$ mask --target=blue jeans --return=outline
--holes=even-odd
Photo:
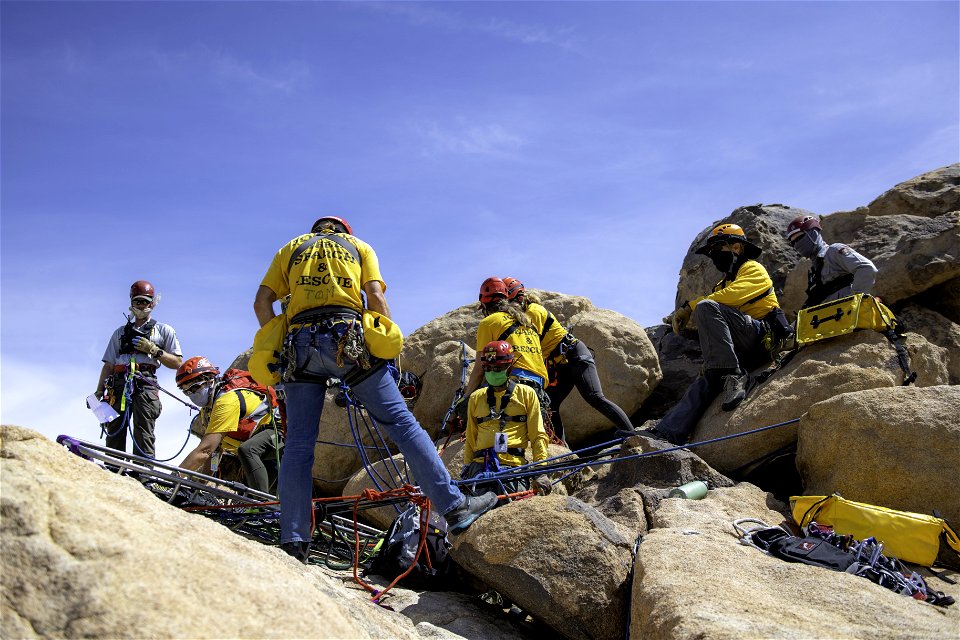
[[[333,333],[310,330],[314,327],[304,327],[293,337],[297,360],[293,381],[285,383],[287,432],[279,479],[279,497],[281,505],[281,542],[311,541],[312,475],[315,448],[326,390],[325,379],[329,377],[343,378],[355,368],[348,360],[342,368],[336,364],[337,336]],[[465,498],[453,482],[429,437],[409,410],[388,368],[381,363],[372,374],[351,388],[351,392],[400,450],[416,481],[430,500],[435,511],[443,515],[462,505]],[[305,375],[310,381],[297,381]]]

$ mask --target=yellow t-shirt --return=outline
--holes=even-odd
[[[362,286],[368,282],[379,281],[385,291],[386,286],[381,277],[376,253],[368,244],[351,235],[341,233],[335,234],[345,239],[357,248],[360,258],[360,265],[349,252],[333,240],[321,239],[301,254],[289,268],[290,258],[299,246],[315,235],[311,233],[297,237],[283,246],[274,257],[261,283],[272,290],[279,299],[291,293],[291,298],[286,312],[289,319],[301,312],[324,306],[338,306],[351,308],[359,312],[363,310]]]
[[[697,303],[703,300],[711,300],[733,308],[755,319],[762,319],[771,311],[780,306],[773,290],[772,281],[764,267],[758,262],[748,259],[740,268],[734,279],[729,282],[723,280],[714,287],[713,293],[697,298],[689,303],[690,308],[694,309]],[[770,292],[755,302],[747,303],[763,293],[765,290]]]
[[[519,383],[515,385],[504,414],[508,416],[526,416],[526,422],[505,421],[504,430],[508,437],[507,447],[525,449],[532,448],[532,461],[536,462],[548,458],[548,437],[544,427],[539,401],[535,391],[530,387]],[[475,458],[475,452],[494,446],[494,436],[500,429],[500,419],[489,419],[490,411],[487,395],[487,388],[480,388],[471,394],[468,406],[468,418],[465,436],[464,457],[465,464],[475,461],[482,462],[484,457]],[[507,466],[520,466],[527,462],[525,458],[508,453],[497,453],[500,463]],[[495,412],[499,410],[504,391],[495,391]]]
[[[240,400],[235,390],[223,393],[216,398],[206,417],[208,422],[203,435],[215,433],[229,433],[237,430],[241,419],[240,410]],[[244,389],[238,391],[243,394],[246,411],[244,417],[254,416],[259,408],[262,412],[264,399],[257,393]],[[222,442],[223,450],[233,453],[243,442],[225,435]],[[266,409],[258,422],[257,428],[269,422],[272,414],[268,401]]]
[[[520,326],[505,339],[514,347],[515,366],[526,370],[542,377],[545,384],[548,376],[540,343],[539,335],[534,328]],[[514,324],[514,319],[507,312],[495,312],[485,317],[480,323],[477,333],[477,353],[479,354],[488,343],[499,339],[500,335]]]
[[[538,334],[542,337],[540,341],[542,353],[546,356],[550,355],[567,333],[567,329],[562,325],[556,317],[551,314],[541,305],[537,303],[528,303],[526,310],[527,314]],[[553,320],[544,333],[544,328],[552,316]]]

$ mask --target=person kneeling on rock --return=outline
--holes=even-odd
[[[245,485],[264,494],[271,491],[270,467],[276,468],[279,462],[282,439],[276,428],[272,392],[262,393],[249,388],[236,388],[228,390],[218,368],[202,355],[189,359],[177,369],[176,382],[178,387],[200,410],[198,431],[202,441],[186,456],[179,466],[183,469],[208,474],[213,473],[212,464],[218,450],[237,455],[243,469]]]
[[[757,260],[762,249],[748,240],[742,228],[735,224],[721,224],[712,229],[706,243],[695,252],[707,255],[723,276],[710,294],[684,303],[663,321],[672,324],[674,332],[680,334],[692,315],[696,320],[704,362],[702,374],[691,384],[678,404],[669,411],[649,434],[676,444],[684,444],[712,400],[723,391],[722,410],[733,411],[745,398],[749,377],[748,370],[769,361],[770,355],[762,342],[767,329],[762,321],[778,313],[779,305],[771,280],[766,270]]]
[[[461,474],[461,480],[477,478],[478,482],[464,486],[464,490],[474,492],[516,493],[530,489],[529,477],[481,482],[482,478],[526,464],[525,449],[528,445],[532,448],[533,463],[548,458],[548,438],[543,422],[538,398],[534,389],[518,382],[510,376],[514,361],[514,349],[507,341],[490,341],[479,354],[478,359],[488,386],[474,391],[469,398],[464,453],[465,466]],[[542,494],[550,493],[551,483],[546,474],[535,477],[536,491]]]

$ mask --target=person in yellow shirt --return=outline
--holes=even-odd
[[[280,435],[274,424],[274,407],[270,397],[250,389],[240,388],[225,391],[223,381],[219,379],[220,371],[204,356],[189,358],[177,371],[176,380],[178,387],[201,411],[197,418],[199,425],[195,432],[202,433],[199,445],[186,456],[180,465],[182,469],[210,474],[213,457],[218,449],[238,457],[244,472],[245,484],[251,488],[269,494],[271,487],[269,467],[276,467],[281,446]]]
[[[364,307],[391,318],[376,252],[371,246],[354,235],[348,221],[336,216],[322,216],[304,233],[280,247],[259,285],[253,307],[261,328],[275,317],[274,303],[285,296],[291,296],[284,312],[290,321],[284,351],[288,357],[283,370],[287,431],[279,484],[281,549],[305,563],[313,534],[312,469],[328,378],[338,378],[348,385],[351,392],[399,449],[423,493],[430,499],[432,509],[443,515],[452,534],[460,533],[497,504],[496,495],[464,496],[450,476],[428,435],[410,411],[385,360],[364,357],[357,333]]]
[[[482,283],[479,296],[479,309],[484,317],[477,328],[476,349],[478,354],[491,341],[507,341],[513,349],[515,359],[510,375],[520,383],[534,389],[541,404],[541,411],[546,425],[550,430],[549,398],[546,394],[547,371],[542,352],[540,338],[527,315],[519,306],[510,302],[507,297],[507,289],[502,279],[491,276]],[[462,419],[466,418],[465,409],[469,396],[482,384],[483,372],[479,362],[475,362],[466,386],[464,396],[457,408],[457,414]]]
[[[722,410],[732,411],[745,399],[750,369],[769,361],[770,355],[763,345],[763,337],[767,329],[762,321],[776,313],[779,305],[771,280],[765,268],[756,260],[761,254],[761,248],[750,242],[740,225],[726,223],[712,229],[704,245],[695,252],[707,256],[723,276],[710,293],[685,303],[665,319],[679,335],[692,316],[696,321],[704,364],[702,373],[690,386],[680,401],[660,421],[650,435],[663,438],[675,444],[683,444],[713,399],[723,391]]]
[[[478,358],[488,387],[475,390],[469,398],[464,450],[464,468],[461,474],[462,481],[528,464],[525,456],[527,447],[531,449],[533,463],[548,458],[548,437],[542,420],[539,401],[533,388],[520,384],[510,376],[515,360],[513,347],[507,341],[491,341],[479,353]],[[529,477],[501,481],[504,489],[508,494],[530,489]],[[466,486],[467,490],[500,492],[500,485],[495,481]],[[551,485],[547,476],[538,476],[535,481],[539,493],[548,493]]]
[[[547,362],[550,379],[546,390],[552,411],[551,421],[554,434],[565,442],[565,434],[559,411],[559,407],[575,386],[587,403],[610,420],[618,431],[631,431],[633,426],[625,412],[603,394],[595,361],[589,348],[562,325],[557,318],[544,307],[536,296],[527,293],[522,282],[515,278],[506,277],[502,279],[507,287],[508,299],[524,309],[540,338],[542,351]]]

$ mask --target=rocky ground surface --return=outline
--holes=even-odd
[[[692,434],[695,442],[799,418],[785,427],[707,446],[656,454],[667,445],[640,435],[612,442],[613,462],[572,473],[551,494],[512,502],[485,515],[451,543],[457,578],[443,591],[392,590],[377,606],[347,572],[299,564],[278,549],[243,538],[211,520],[159,501],[134,479],[108,472],[24,427],[0,426],[1,637],[6,638],[544,638],[959,638],[960,604],[945,609],[905,597],[857,577],[779,560],[738,542],[731,522],[750,517],[773,525],[790,523],[784,486],[808,496],[839,492],[848,499],[960,521],[960,355],[960,165],[951,165],[898,184],[865,207],[822,217],[824,233],[830,242],[845,242],[874,260],[879,269],[876,290],[906,325],[905,341],[918,382],[905,388],[894,350],[880,333],[861,331],[803,347],[733,413],[710,407]],[[605,394],[641,424],[664,415],[699,371],[701,360],[695,329],[676,336],[667,325],[644,328],[614,311],[597,308],[586,298],[538,290],[546,306],[593,349]],[[400,366],[423,375],[423,390],[414,414],[435,438],[473,352],[478,313],[464,305],[408,335]],[[721,221],[739,223],[759,245],[784,307],[792,317],[801,302],[808,267],[782,236],[784,225],[805,210],[782,204],[740,206]],[[318,495],[351,495],[371,486],[356,448],[350,419],[329,390],[313,477]],[[570,448],[550,447],[552,456],[611,439],[610,425],[574,392],[561,408]],[[706,259],[692,253],[717,220],[694,238],[679,275],[678,302],[707,292],[717,277]],[[711,489],[701,501],[669,497],[670,490],[693,480],[705,481]],[[462,445],[453,437],[440,454],[453,476],[462,468]],[[388,449],[375,466],[384,478],[402,468],[402,457]],[[396,512],[389,507],[366,513],[369,524],[386,529]],[[934,588],[960,598],[960,588],[919,569]],[[768,459],[767,476],[753,474],[758,459]],[[232,364],[243,368],[249,351]]]

